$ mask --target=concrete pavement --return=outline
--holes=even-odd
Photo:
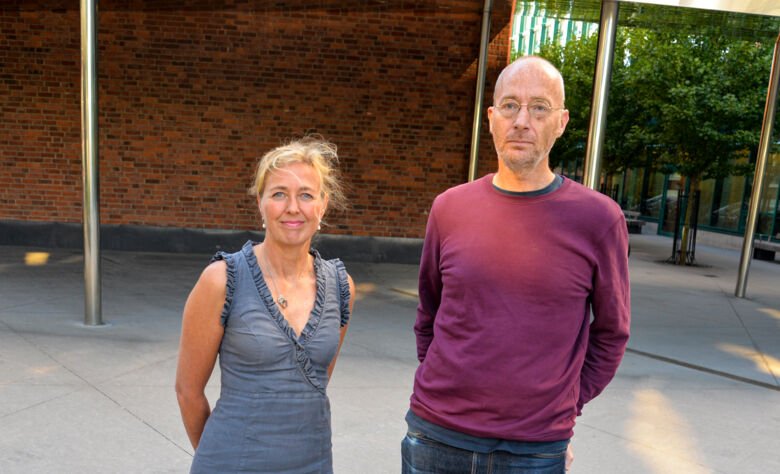
[[[83,327],[83,261],[79,251],[0,246],[0,473],[187,472],[192,452],[179,418],[173,386],[182,304],[210,255],[107,252],[103,254],[103,307],[105,327]],[[780,435],[780,262],[752,261],[746,300],[733,298],[739,252],[705,247],[697,248],[698,267],[679,267],[661,263],[671,252],[671,240],[657,235],[632,235],[631,268],[633,327],[629,350],[615,380],[601,396],[586,406],[576,428],[574,473],[749,473],[780,472],[777,440]],[[415,314],[416,265],[346,263],[360,290],[354,316],[329,392],[333,411],[335,471],[340,474],[399,473],[400,441],[405,431],[404,418],[416,363],[412,326]],[[208,387],[212,402],[218,397],[217,373]]]

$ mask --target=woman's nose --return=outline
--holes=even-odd
[[[299,211],[298,199],[295,197],[291,197],[289,201],[288,202],[287,211],[291,213],[295,213]]]

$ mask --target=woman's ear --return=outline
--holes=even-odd
[[[259,193],[256,196],[257,205],[258,209],[258,213],[261,219],[261,223],[263,228],[266,228],[265,217],[263,214],[261,205],[262,199]]]
[[[328,205],[329,201],[329,197],[327,193],[326,192],[323,196],[323,207],[320,214],[320,220],[322,220],[327,210]]]

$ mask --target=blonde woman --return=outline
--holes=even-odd
[[[354,285],[340,260],[325,260],[309,245],[329,207],[343,207],[343,196],[336,169],[337,157],[334,145],[308,137],[277,148],[264,155],[257,166],[252,193],[256,196],[265,236],[262,243],[247,242],[238,253],[218,253],[200,277],[185,304],[176,381],[176,389],[183,422],[195,452],[191,472],[332,472],[330,409],[326,388],[347,328],[354,298]],[[221,373],[221,392],[213,413],[204,392],[218,355]]]

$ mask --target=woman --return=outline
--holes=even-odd
[[[176,383],[176,391],[184,425],[195,452],[191,472],[214,472],[331,473],[332,469],[330,407],[325,390],[345,334],[354,298],[354,285],[340,260],[323,260],[309,245],[328,207],[343,207],[343,196],[335,167],[337,159],[334,145],[308,137],[270,151],[259,161],[251,193],[256,196],[265,234],[262,244],[247,242],[241,251],[231,254],[219,252],[203,272],[189,296],[184,309]],[[222,392],[212,413],[204,390],[219,354]]]

